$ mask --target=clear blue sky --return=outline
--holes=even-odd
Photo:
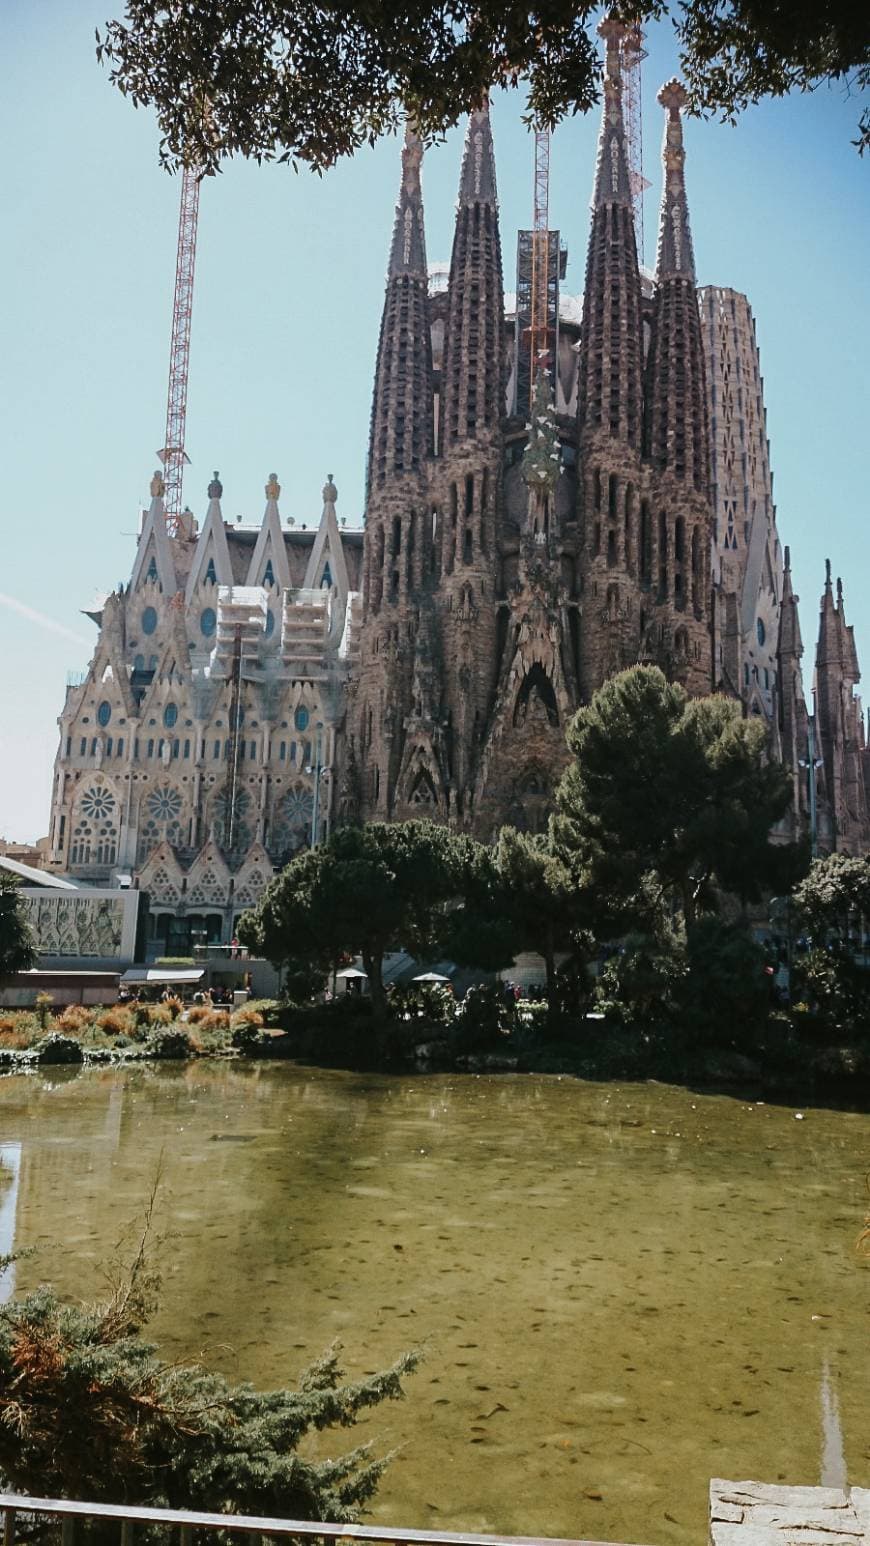
[[[4,87],[0,100],[3,224],[0,325],[0,512],[0,835],[30,840],[47,831],[51,772],[66,674],[86,666],[96,631],[79,609],[130,574],[137,518],[162,440],[176,239],[178,185],[158,168],[155,121],[112,90],[94,57],[94,28],[114,12],[111,0],[3,0],[0,16]],[[212,468],[222,473],[226,517],[260,518],[268,472],[280,475],[283,514],[316,521],[324,476],[335,473],[341,515],[360,521],[373,366],[398,170],[397,144],[388,140],[323,177],[238,162],[206,184],[202,195],[189,393],[187,499],[201,516]],[[689,122],[687,174],[699,278],[747,292],[757,319],[781,537],[791,545],[806,645],[814,642],[825,555],[842,575],[865,669],[870,672],[868,517],[868,164],[852,149],[859,104],[836,88],[751,110],[735,128]],[[551,217],[569,243],[568,290],[581,291],[597,125],[595,115],[561,126],[552,144]],[[531,219],[531,154],[517,95],[502,95],[493,106],[507,288],[512,288],[516,228]],[[648,263],[653,256],[662,122],[654,92],[678,67],[668,26],[651,35],[644,77]],[[429,260],[449,257],[461,144],[458,130],[424,162]]]

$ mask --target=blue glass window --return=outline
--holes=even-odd
[[[210,637],[214,635],[216,628],[216,611],[212,608],[208,607],[203,610],[200,617],[200,630],[205,637]]]
[[[759,644],[762,645],[765,643],[766,635],[765,625],[762,619],[758,617],[757,622],[757,636]]]
[[[111,757],[113,749],[113,737],[108,737],[106,742],[105,753],[107,757]]]
[[[329,564],[328,561],[325,565],[321,582],[321,588],[331,588],[333,583]]]
[[[206,568],[205,579],[212,584],[216,584],[217,580],[215,565],[214,560],[210,558]]]
[[[176,724],[178,713],[177,705],[172,702],[168,702],[165,706],[163,713],[163,723],[166,728],[171,728]]]
[[[263,585],[274,586],[275,584],[275,580],[272,563],[270,558],[267,562],[263,577]]]
[[[116,754],[119,758],[123,756],[124,750],[124,737],[118,737]]]
[[[136,654],[133,667],[134,671],[145,671],[145,660],[143,654]]]
[[[274,632],[275,626],[275,618],[271,609],[267,611],[265,623],[265,635],[267,638],[271,637]]]
[[[286,757],[286,743],[281,740],[279,748],[279,760],[283,762]]]
[[[82,737],[80,741],[80,755],[82,756],[86,755],[87,747],[87,743],[86,738]]]
[[[105,727],[109,724],[111,717],[112,711],[110,703],[104,700],[98,705],[97,716],[98,722],[100,726]]]
[[[294,717],[294,723],[295,727],[298,731],[303,732],[307,729],[309,722],[309,712],[305,707],[300,706],[295,710]]]
[[[153,738],[148,740],[147,747],[147,754],[148,758],[152,758],[154,754],[154,742]]]
[[[184,758],[187,759],[190,757],[190,750],[191,744],[189,739],[185,739],[184,746]]]
[[[215,740],[213,748],[213,759],[219,759],[220,755],[220,749],[221,745],[220,740]]]
[[[155,632],[157,625],[157,613],[154,607],[148,606],[143,610],[141,622],[143,633],[150,635]]]

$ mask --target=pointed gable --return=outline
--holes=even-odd
[[[322,492],[323,505],[320,523],[310,555],[304,581],[304,589],[335,588],[338,593],[340,607],[343,612],[349,589],[348,573],[336,513],[337,490],[330,473]]]
[[[185,592],[186,603],[190,604],[198,586],[207,582],[216,585],[232,586],[234,580],[225,527],[223,521],[220,501],[223,490],[217,473],[208,488],[209,500],[208,511],[199,536]]]
[[[266,586],[275,590],[279,595],[292,584],[285,543],[281,528],[278,501],[281,490],[275,474],[271,474],[266,486],[266,505],[262,525],[259,533],[245,581],[246,586]]]
[[[151,504],[144,520],[130,581],[130,589],[134,590],[144,583],[157,580],[167,598],[173,596],[178,588],[166,524],[164,497],[164,482],[161,472],[155,472],[151,482]]]
[[[152,850],[139,873],[139,881],[141,889],[148,893],[152,904],[174,906],[180,902],[183,892],[183,875],[173,848],[167,841],[163,840]]]
[[[225,905],[229,898],[231,874],[221,851],[214,839],[209,839],[199,852],[189,872],[186,900],[190,906],[215,905]]]
[[[274,875],[274,867],[266,850],[261,843],[254,843],[249,850],[235,878],[233,901],[236,907],[250,907],[256,905]]]

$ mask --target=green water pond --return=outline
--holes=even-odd
[[[0,1286],[7,1294],[48,1280],[72,1298],[101,1292],[108,1262],[129,1252],[158,1166],[163,1169],[156,1217],[165,1282],[153,1333],[167,1355],[199,1355],[229,1375],[271,1385],[288,1382],[335,1338],[343,1342],[350,1373],[376,1369],[410,1346],[426,1350],[404,1401],[374,1410],[358,1431],[382,1449],[399,1448],[372,1509],[373,1522],[410,1527],[702,1546],[710,1476],[805,1484],[870,1481],[870,1267],[854,1249],[869,1200],[870,1116],[759,1103],[656,1085],[608,1085],[537,1076],[392,1078],[303,1068],[202,1061],[173,1066],[9,1076],[0,1080],[0,1248],[36,1247]]]

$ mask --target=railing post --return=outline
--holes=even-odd
[[[4,1513],[3,1536],[3,1546],[14,1546],[16,1515],[14,1509],[6,1509]]]
[[[61,1532],[61,1546],[73,1546],[75,1529],[75,1517],[72,1515],[65,1515],[62,1517]]]

